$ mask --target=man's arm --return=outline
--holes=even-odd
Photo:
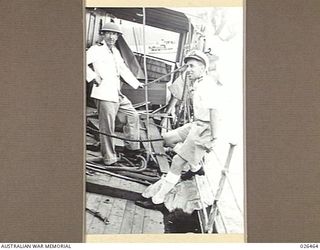
[[[168,114],[172,113],[172,109],[173,110],[175,106],[178,101],[178,99],[172,95],[166,108],[166,111],[164,111]]]
[[[122,77],[124,81],[130,85],[135,89],[139,88],[144,86],[145,85],[137,80],[137,79],[125,63],[123,59],[118,51],[114,49],[114,54],[118,53],[117,54],[117,60],[119,65],[120,75]]]
[[[216,109],[209,109],[210,117],[210,123],[211,133],[211,137],[212,141],[216,140],[217,138],[217,128],[218,114]]]
[[[124,63],[121,67],[120,71],[120,75],[123,79],[124,81],[130,85],[135,89],[139,88],[144,86],[145,85],[137,80],[137,79],[130,70]]]
[[[172,115],[172,117],[175,117],[175,113],[173,111],[177,102],[178,102],[178,99],[176,98],[172,95],[170,99],[168,104],[165,109],[165,113],[168,115]],[[168,124],[167,125],[168,119],[169,118],[163,118],[161,122],[161,126],[162,126],[166,128]]]
[[[92,80],[94,84],[98,86],[100,85],[102,80],[100,76],[89,67],[90,63],[91,64],[95,61],[96,53],[96,51],[94,47],[90,47],[92,48],[89,48],[86,54],[86,78],[87,82],[92,82]]]
[[[168,88],[171,94],[171,97],[169,101],[165,110],[165,111],[167,114],[171,114],[176,105],[178,101],[181,101],[183,92],[184,85],[185,83],[181,76],[179,76]]]

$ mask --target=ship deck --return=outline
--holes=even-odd
[[[169,214],[164,214],[159,211],[146,209],[136,206],[133,202],[140,198],[147,185],[133,181],[132,180],[141,178],[141,176],[130,176],[131,181],[125,178],[128,173],[121,171],[114,173],[100,173],[87,170],[86,181],[87,200],[86,204],[86,208],[99,213],[103,218],[107,218],[107,224],[87,211],[86,214],[86,230],[87,234],[152,234],[172,232],[181,232],[175,228],[172,231],[172,216]],[[231,233],[243,232],[243,215],[235,205],[234,189],[237,194],[241,193],[241,184],[238,180],[241,175],[241,169],[236,170],[234,167],[232,172],[228,174],[229,178],[223,192],[222,197],[219,202],[219,207],[220,215],[217,219],[216,226],[218,232]],[[222,168],[221,159],[217,161],[215,154],[209,154],[206,160],[207,169],[206,174],[213,184],[212,190],[217,190],[217,186],[221,175],[221,168],[217,167],[219,164]],[[97,141],[95,137],[87,133],[87,153],[86,160],[91,162],[97,159],[101,158],[101,153],[95,150],[91,150],[90,145],[95,147]],[[152,148],[156,152],[161,154],[155,157],[159,165],[160,172],[167,173],[169,166],[166,158],[160,155],[164,152],[162,147],[156,143],[152,143]],[[187,219],[189,220],[182,220],[183,224],[182,228],[188,232],[194,232],[197,222],[199,224],[198,217],[194,216]],[[152,122],[147,126],[142,122],[142,128],[149,129],[150,138],[159,138],[160,134]],[[93,126],[97,128],[97,119],[90,117],[90,121]],[[228,148],[224,147],[218,155],[226,156]],[[123,142],[115,138],[115,142],[117,146],[123,147]],[[144,173],[146,178],[155,172],[148,167],[149,172]],[[191,223],[190,230],[186,224],[194,219],[198,220],[194,223]],[[142,140],[147,138],[141,129]],[[237,184],[232,191],[230,183]],[[236,198],[239,201],[243,200],[241,196]],[[144,145],[146,149],[150,145]],[[237,158],[235,162],[240,162]]]
[[[86,227],[87,234],[149,234],[164,233],[163,216],[161,212],[149,209],[145,209],[135,205],[134,201],[98,194],[87,192],[86,196],[87,198],[87,207],[95,211],[99,211],[100,214],[109,220],[106,224],[86,211]]]

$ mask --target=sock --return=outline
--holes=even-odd
[[[174,173],[169,172],[164,179],[161,186],[159,190],[152,198],[153,203],[158,204],[163,203],[166,195],[170,192],[172,188],[176,185],[180,178],[180,175],[172,174]]]

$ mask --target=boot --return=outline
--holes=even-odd
[[[161,211],[164,207],[163,203],[159,204],[155,204],[153,203],[151,198],[149,198],[147,199],[139,200],[135,201],[135,205],[148,209],[159,210]]]

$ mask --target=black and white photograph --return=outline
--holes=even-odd
[[[195,233],[200,234],[244,234],[244,128],[243,43],[243,7],[212,7],[156,8],[142,7],[86,7],[86,49],[86,213],[86,235]]]

